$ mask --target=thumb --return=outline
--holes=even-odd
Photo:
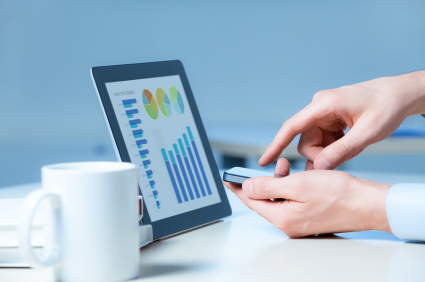
[[[346,135],[324,148],[314,160],[314,169],[323,170],[328,170],[333,169],[337,167],[347,161],[351,158],[358,152],[363,149],[368,145],[367,139],[365,132],[357,128],[353,127]]]

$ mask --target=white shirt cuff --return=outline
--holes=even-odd
[[[410,240],[421,240],[425,241],[425,183],[419,184],[406,183],[404,184],[396,184],[391,187],[387,195],[386,202],[386,210],[389,223],[393,234],[401,239]]]

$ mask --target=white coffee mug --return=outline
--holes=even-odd
[[[69,163],[46,166],[42,168],[42,189],[34,191],[25,199],[22,209],[18,231],[20,247],[23,258],[33,267],[50,267],[54,276],[53,280],[68,281],[114,281],[131,279],[137,277],[139,273],[139,256],[140,234],[147,234],[140,231],[139,222],[139,207],[137,177],[137,167],[129,163],[107,162],[90,162],[86,163]],[[46,233],[45,259],[40,259],[34,254],[30,242],[30,230],[32,218],[38,205],[45,199],[49,199],[50,207],[47,211],[45,227]]]

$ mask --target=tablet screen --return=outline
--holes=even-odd
[[[107,90],[132,163],[138,165],[138,180],[141,191],[152,222],[221,202],[209,164],[179,75],[106,83]]]

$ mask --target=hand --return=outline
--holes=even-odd
[[[374,182],[354,177],[347,173],[338,171],[324,171],[312,170],[293,174],[282,178],[264,177],[257,177],[246,180],[241,186],[226,182],[223,183],[232,191],[249,207],[291,237],[301,237],[311,235],[370,230],[379,230],[391,233],[390,227],[386,214],[386,196],[391,185]],[[289,173],[289,163],[283,159],[279,159],[277,174]],[[286,201],[270,201],[277,198],[284,198]]]
[[[312,103],[284,123],[280,130],[259,161],[259,165],[266,166],[275,160],[297,135],[301,133],[298,149],[299,153],[307,159],[306,170],[315,169],[333,169],[362,152],[364,148],[387,137],[397,129],[406,117],[417,114],[425,113],[425,70],[395,77],[385,77],[357,84],[330,90],[320,91],[313,98]],[[345,136],[344,132],[347,126],[351,128]]]

